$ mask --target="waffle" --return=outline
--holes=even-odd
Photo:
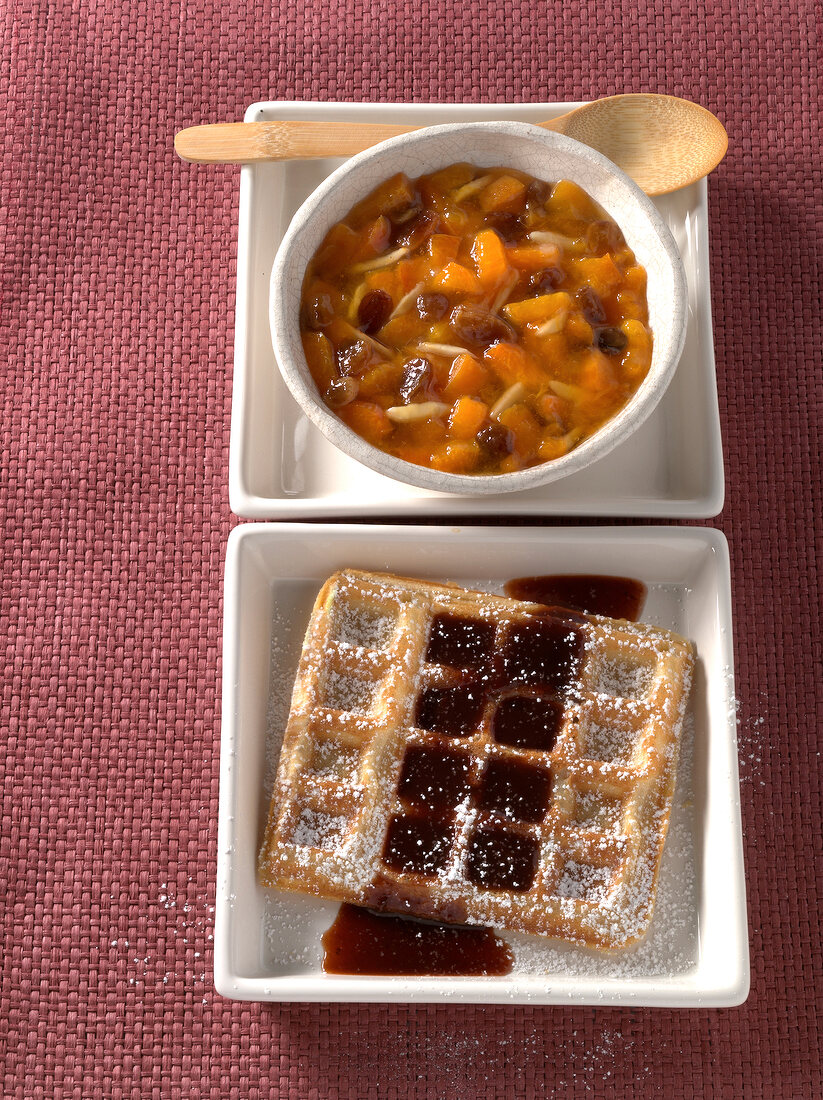
[[[261,884],[440,921],[490,925],[608,949],[624,948],[645,935],[651,916],[675,781],[680,732],[694,660],[690,643],[663,629],[527,603],[441,584],[346,569],[327,580],[316,601],[301,654],[259,865]]]

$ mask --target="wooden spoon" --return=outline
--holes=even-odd
[[[634,180],[649,195],[665,194],[698,180],[712,171],[727,153],[728,135],[719,120],[705,108],[681,98],[654,94],[622,94],[595,101],[539,125],[543,128],[565,134],[603,153]],[[383,140],[412,131],[420,127],[334,121],[291,121],[199,125],[178,132],[174,148],[183,160],[205,163],[234,163],[353,155]]]

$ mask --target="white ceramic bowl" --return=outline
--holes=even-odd
[[[270,321],[274,352],[285,382],[309,420],[342,451],[379,473],[429,490],[470,494],[496,494],[522,490],[562,478],[599,460],[639,427],[658,403],[674,373],[686,338],[687,290],[683,266],[674,240],[649,198],[632,181],[601,154],[569,138],[520,122],[486,122],[430,127],[386,141],[354,157],[329,176],[297,211],[275,257],[270,288]],[[382,452],[351,430],[325,405],[314,384],[301,345],[299,320],[301,291],[306,267],[328,231],[380,182],[401,171],[414,178],[462,160],[483,167],[506,165],[546,180],[570,179],[580,185],[619,225],[628,244],[648,274],[647,298],[654,345],[651,367],[645,379],[627,405],[598,431],[564,457],[513,473],[481,476],[448,473],[415,465]]]

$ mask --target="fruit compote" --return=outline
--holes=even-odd
[[[413,180],[401,173],[384,182],[329,231],[307,268],[302,294],[301,331],[308,365],[323,400],[348,426],[380,450],[417,465],[460,474],[489,475],[507,473],[557,459],[579,445],[619,411],[634,394],[649,370],[653,350],[646,297],[646,276],[613,219],[575,183],[566,180],[550,183],[509,168],[480,168],[462,162]]]

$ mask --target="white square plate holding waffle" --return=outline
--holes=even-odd
[[[728,551],[723,535],[713,530],[678,528],[502,528],[254,524],[233,530],[226,558],[220,803],[215,936],[215,985],[225,997],[265,1001],[363,1001],[637,1005],[679,1007],[716,1007],[740,1004],[748,994],[749,967],[736,744]],[[336,917],[338,903],[259,886],[257,863],[304,633],[318,592],[330,575],[345,567],[448,582],[501,595],[506,580],[550,574],[605,574],[637,578],[649,587],[640,621],[677,632],[695,644],[697,663],[682,738],[677,784],[661,867],[655,911],[648,934],[638,945],[612,953],[521,933],[499,933],[514,954],[513,972],[501,977],[371,977],[324,974],[321,938]]]
[[[709,273],[707,184],[705,180],[654,200],[681,251],[688,283],[688,327],[685,347],[676,374],[657,408],[639,430],[605,458],[585,470],[548,485],[495,498],[437,493],[400,483],[373,472],[337,450],[303,415],[281,378],[273,352],[269,323],[269,285],[274,256],[293,214],[313,190],[344,161],[338,158],[247,165],[241,171],[237,289],[229,479],[230,508],[239,516],[256,519],[361,518],[372,516],[416,517],[502,515],[562,515],[703,518],[717,515],[723,507],[724,477],[713,342]],[[396,122],[410,126],[501,119],[535,123],[558,116],[580,104],[377,104],[263,102],[249,106],[245,121],[288,120],[359,122]]]

